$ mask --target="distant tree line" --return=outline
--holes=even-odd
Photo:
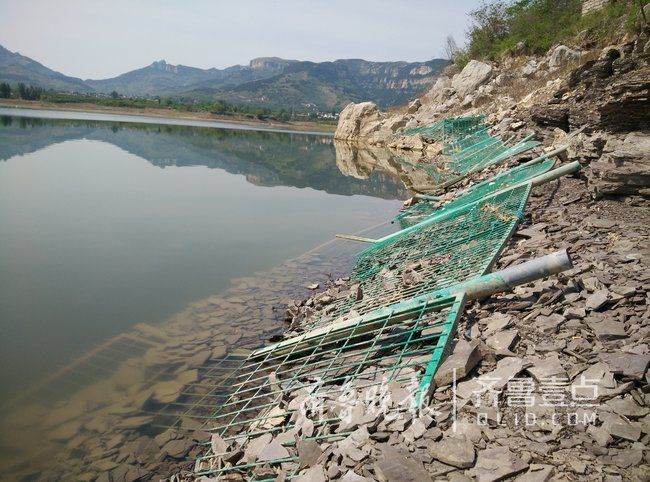
[[[16,98],[27,100],[40,100],[44,92],[42,88],[24,84],[20,82],[14,90],[9,83],[3,82],[0,85],[0,98],[11,98],[13,93]]]
[[[4,82],[0,83],[0,98],[10,98],[12,90],[10,84],[6,83],[7,82]]]
[[[47,102],[63,104],[71,104],[89,103],[102,106],[124,108],[138,108],[171,109],[186,112],[204,112],[216,115],[263,120],[289,121],[298,118],[304,120],[318,120],[323,121],[322,114],[297,111],[286,107],[274,108],[262,106],[233,104],[222,99],[217,99],[210,101],[199,101],[189,98],[156,97],[150,98],[122,97],[116,90],[106,96],[46,91],[41,88],[20,83],[16,87],[12,87],[9,83],[3,82],[0,85],[0,98],[18,98],[26,100],[41,100]]]
[[[321,120],[318,113],[294,112],[287,107],[273,108],[263,106],[234,104],[221,99],[203,102],[188,98],[156,97],[151,98],[123,97],[114,90],[107,96],[102,97],[91,95],[63,93],[57,92],[42,92],[41,100],[54,103],[90,103],[107,107],[134,108],[170,109],[183,112],[203,112],[223,116],[263,120],[289,121],[297,118],[311,120]]]

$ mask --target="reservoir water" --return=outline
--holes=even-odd
[[[5,475],[49,477],[90,481],[103,470],[116,470],[120,463],[111,455],[98,459],[96,453],[113,452],[133,437],[129,431],[147,425],[150,436],[163,430],[152,428],[155,410],[175,397],[159,387],[161,383],[190,383],[201,376],[201,367],[228,351],[253,346],[283,327],[283,305],[290,296],[305,296],[307,284],[344,273],[361,247],[348,242],[329,242],[336,232],[353,233],[375,225],[382,232],[407,194],[399,180],[375,171],[365,179],[346,175],[337,167],[334,145],[330,136],[210,126],[175,125],[85,114],[83,119],[48,118],[54,115],[0,108],[0,406],[4,407],[0,422],[0,465]],[[70,470],[63,477],[51,463],[44,469],[28,461],[36,455],[54,457]],[[119,436],[125,439],[107,451],[108,439]],[[107,428],[121,424],[122,430],[116,435]],[[36,433],[36,427],[49,429],[47,434]]]

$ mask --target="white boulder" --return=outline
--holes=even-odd
[[[573,50],[568,47],[563,45],[559,45],[559,46],[555,48],[551,54],[548,62],[549,66],[549,70],[552,72],[560,69],[568,65],[573,64],[577,64],[581,57],[581,53],[577,51]]]
[[[475,60],[471,60],[463,69],[461,72],[453,77],[451,85],[456,91],[461,98],[472,92],[481,85],[487,82],[491,77],[493,70],[492,66],[486,63]]]

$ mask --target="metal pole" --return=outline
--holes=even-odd
[[[574,161],[574,162],[561,166],[556,169],[552,170],[540,175],[533,178],[529,180],[533,186],[537,186],[551,181],[563,176],[569,174],[579,171],[581,167],[578,161]]]
[[[566,250],[561,250],[539,258],[492,273],[456,285],[450,289],[450,294],[464,292],[469,300],[483,298],[499,292],[508,291],[519,285],[524,284],[573,268],[572,260]]]
[[[318,328],[290,339],[256,350],[250,357],[258,357],[270,351],[276,351],[285,347],[288,351],[297,344],[308,343],[317,338],[321,344],[343,337],[348,336],[346,331],[355,326],[355,335],[363,332],[363,325],[381,317],[386,317],[397,311],[411,310],[434,300],[465,293],[468,299],[478,299],[509,290],[517,286],[573,268],[572,262],[566,250],[562,250],[497,272],[491,273],[460,283],[448,288],[438,290],[378,309],[366,314]],[[400,316],[393,318],[395,323],[401,322]]]

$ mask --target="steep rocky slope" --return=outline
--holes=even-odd
[[[649,132],[650,120],[650,77],[648,32],[638,36],[622,38],[620,43],[601,49],[573,49],[563,45],[556,46],[544,56],[511,56],[494,63],[471,60],[461,71],[456,65],[447,68],[423,98],[414,100],[404,110],[392,114],[381,112],[374,103],[350,104],[342,111],[335,137],[341,140],[420,152],[425,163],[433,160],[435,145],[418,135],[404,137],[403,130],[428,125],[443,117],[484,114],[495,132],[505,138],[533,133],[546,144],[565,143],[570,144],[569,157],[589,167],[586,171],[592,191],[597,195],[638,193],[648,195],[650,184]]]

